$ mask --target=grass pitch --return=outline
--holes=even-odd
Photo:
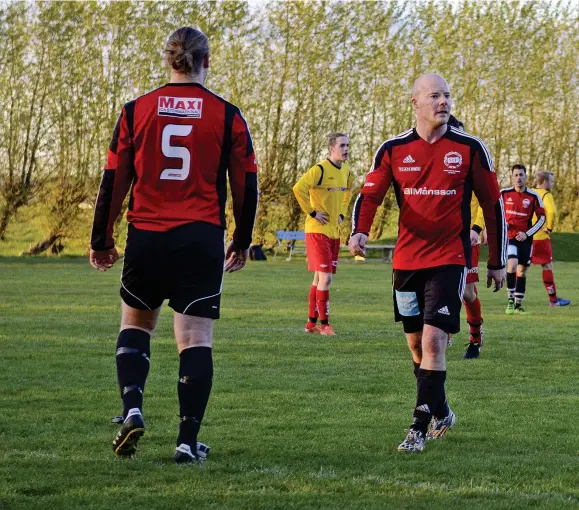
[[[302,261],[252,263],[241,272],[225,276],[221,319],[216,325],[214,388],[200,439],[214,448],[203,468],[175,466],[171,461],[178,424],[177,387],[178,358],[172,337],[171,312],[165,308],[152,346],[151,371],[146,390],[144,413],[148,429],[135,459],[115,459],[110,445],[117,429],[109,420],[121,409],[116,383],[114,355],[120,312],[118,293],[120,265],[104,275],[91,269],[85,259],[0,259],[0,508],[182,509],[187,508],[283,509],[302,508],[352,509],[381,508],[575,508],[579,507],[578,345],[579,263],[557,263],[554,272],[560,295],[574,300],[570,308],[549,308],[538,267],[530,269],[526,306],[532,316],[504,316],[506,295],[479,288],[485,320],[485,345],[480,360],[462,361],[466,332],[456,335],[448,354],[447,395],[459,421],[441,442],[429,442],[423,454],[409,455],[395,451],[410,421],[416,391],[412,366],[400,325],[393,323],[390,264],[342,262],[333,284],[331,321],[339,335],[331,338],[303,334],[310,277]]]

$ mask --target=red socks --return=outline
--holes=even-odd
[[[309,296],[308,317],[309,321],[314,323],[317,321],[318,315],[317,305],[316,301],[317,297],[317,286],[313,285],[310,288]]]
[[[467,317],[467,321],[470,327],[470,331],[471,335],[480,335],[480,329],[482,322],[482,316],[481,305],[480,301],[478,297],[478,293],[476,285],[474,289],[476,297],[474,301],[470,303],[465,300],[464,301],[465,308]]]
[[[557,300],[556,287],[554,282],[554,278],[553,271],[551,270],[544,269],[542,273],[543,282],[546,290],[549,296],[550,302],[556,302]]]
[[[470,324],[480,324],[482,321],[482,317],[481,306],[480,301],[478,297],[478,291],[475,285],[474,289],[476,297],[474,301],[470,303],[465,300],[464,301],[465,308],[467,317],[467,322]]]
[[[323,324],[327,324],[329,319],[329,290],[319,290],[319,288],[316,292],[317,309],[319,314],[319,317],[322,323]]]

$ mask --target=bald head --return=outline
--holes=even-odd
[[[444,78],[438,74],[434,73],[429,73],[419,76],[415,81],[413,85],[411,94],[413,98],[418,96],[422,91],[427,90],[427,91],[433,88],[446,88],[444,89],[449,90],[448,84]]]
[[[450,96],[450,90],[447,82],[442,76],[432,73],[421,75],[414,83],[412,89],[412,103],[416,114],[417,128],[421,134],[429,131],[439,129],[443,130],[450,117],[452,102]]]

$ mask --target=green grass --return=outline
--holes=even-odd
[[[303,334],[309,276],[302,261],[253,263],[241,272],[225,277],[222,318],[216,325],[214,389],[200,439],[214,447],[204,468],[175,466],[171,461],[179,418],[176,395],[178,360],[172,337],[171,312],[165,308],[152,347],[152,367],[146,391],[144,411],[148,429],[135,459],[115,459],[110,445],[116,429],[109,419],[121,410],[113,361],[119,318],[118,282],[120,266],[105,274],[92,270],[84,259],[0,259],[0,508],[121,509],[241,508],[245,509],[488,508],[576,508],[579,504],[579,467],[577,375],[579,371],[579,331],[577,317],[579,263],[558,263],[554,271],[560,294],[575,301],[570,308],[549,309],[538,269],[532,267],[528,280],[527,317],[505,317],[505,295],[480,289],[485,321],[486,343],[480,360],[462,361],[466,333],[459,333],[448,353],[447,394],[459,420],[443,441],[428,444],[422,455],[404,455],[395,451],[409,424],[416,391],[411,362],[400,327],[392,321],[391,266],[380,263],[342,263],[332,287],[332,322],[339,335],[328,339]]]

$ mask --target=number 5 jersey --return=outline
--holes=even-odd
[[[249,128],[239,109],[198,83],[169,83],[124,105],[112,137],[96,203],[91,245],[95,251],[114,247],[113,228],[127,194],[130,190],[128,221],[139,230],[166,231],[185,224],[200,221],[226,228],[225,209],[228,175],[233,201],[233,209],[236,227],[233,240],[243,249],[250,246],[258,199],[257,176],[257,164]]]

